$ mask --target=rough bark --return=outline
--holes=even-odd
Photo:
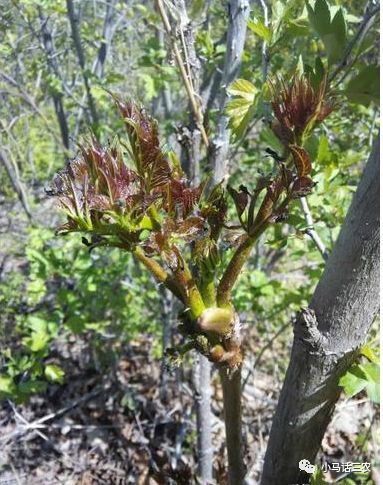
[[[302,459],[314,460],[340,394],[339,379],[358,355],[358,349],[364,342],[378,310],[379,282],[379,145],[376,141],[335,246],[328,260],[322,277],[316,289],[308,309],[302,311],[295,324],[293,345],[289,365],[273,422],[268,447],[266,453],[263,474],[261,483],[265,485],[284,485],[306,483],[310,480],[306,473],[299,471],[298,462]]]

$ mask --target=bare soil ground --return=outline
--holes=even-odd
[[[96,372],[83,357],[89,352],[86,342],[77,338],[59,350],[57,357],[65,368],[67,379],[64,385],[51,385],[45,395],[32,397],[28,404],[18,406],[8,401],[2,404],[0,415],[1,431],[0,484],[45,485],[52,484],[187,484],[198,483],[196,476],[196,433],[192,371],[192,362],[186,362],[182,368],[175,369],[167,376],[166,389],[161,389],[160,361],[153,359],[149,337],[133,343],[115,366],[106,372]],[[249,483],[257,483],[261,469],[272,417],[280,384],[272,375],[256,372],[248,379],[244,394],[244,424]],[[324,440],[319,460],[330,462],[355,461],[356,445],[363,429],[368,430],[377,412],[364,397],[340,403]],[[220,386],[218,376],[214,374],[212,403],[215,459],[214,465],[217,484],[226,484],[224,434]],[[370,431],[363,444],[365,457],[378,456],[378,445]],[[263,355],[268,360],[275,351],[269,349]],[[327,473],[326,479],[333,481],[337,474]],[[372,479],[366,483],[379,483]]]

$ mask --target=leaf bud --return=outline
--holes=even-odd
[[[229,308],[220,308],[212,307],[206,309],[201,315],[197,322],[199,327],[206,332],[212,332],[222,336],[226,336],[231,332],[233,319],[233,311]]]

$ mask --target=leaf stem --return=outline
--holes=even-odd
[[[165,285],[182,303],[187,304],[186,296],[184,290],[180,284],[170,275],[164,270],[162,266],[153,259],[146,256],[143,251],[141,247],[136,247],[133,252],[134,256],[154,275],[157,280]]]
[[[217,304],[221,307],[229,304],[231,295],[231,291],[245,263],[248,258],[255,241],[256,240],[246,235],[246,237],[238,247],[228,265],[222,277],[217,289]]]

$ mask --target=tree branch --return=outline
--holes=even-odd
[[[80,34],[78,27],[78,20],[76,16],[74,7],[73,0],[66,0],[67,12],[71,28],[72,37],[77,55],[77,56],[84,82],[85,89],[87,96],[88,100],[88,104],[91,115],[92,122],[96,127],[98,123],[98,116],[94,100],[92,95],[88,76],[85,69],[85,57],[82,45]]]
[[[212,184],[214,185],[220,182],[226,174],[227,170],[227,159],[229,148],[229,144],[230,132],[228,128],[228,118],[225,113],[226,104],[228,99],[227,87],[235,80],[239,73],[241,65],[246,35],[247,24],[250,8],[248,0],[230,0],[228,3],[228,11],[229,23],[227,35],[225,61],[221,83],[221,92],[219,110],[219,115],[217,125],[217,134],[212,143],[210,154],[210,163],[213,170],[213,177]]]
[[[7,173],[13,187],[16,193],[27,216],[31,221],[32,216],[24,189],[18,175],[16,166],[12,168],[12,162],[8,158],[4,150],[0,149],[0,162],[4,167]]]
[[[192,82],[185,68],[184,61],[182,57],[173,33],[171,25],[164,6],[162,0],[156,0],[155,2],[161,17],[166,32],[169,37],[176,62],[178,66],[182,80],[186,89],[187,93],[195,118],[197,126],[201,133],[202,138],[207,148],[209,146],[209,142],[203,123],[203,115],[199,101],[196,96]]]
[[[308,204],[306,197],[301,197],[300,202],[306,222],[309,227],[305,229],[305,233],[310,237],[318,249],[323,259],[326,261],[328,257],[328,252],[325,246],[320,237],[314,228],[314,223]]]
[[[329,78],[329,83],[331,83],[341,71],[346,70],[348,66],[352,64],[350,60],[353,49],[360,46],[371,27],[375,16],[380,10],[380,5],[374,7],[372,2],[370,1],[367,7],[363,18],[357,31],[354,36],[350,41],[346,49],[343,57],[334,71]]]
[[[137,247],[133,253],[136,258],[154,275],[157,280],[165,285],[183,304],[187,304],[186,296],[184,291],[171,275],[170,275],[163,269],[161,265],[151,258],[146,256],[141,248]]]

